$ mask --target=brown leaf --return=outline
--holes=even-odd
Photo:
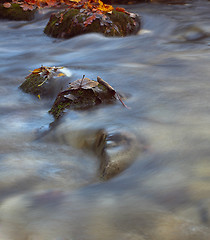
[[[91,24],[92,24],[92,22],[96,19],[96,15],[94,13],[92,16],[88,17],[84,23],[84,25],[85,27]]]
[[[99,83],[95,81],[91,80],[88,78],[84,78],[77,80],[71,83],[70,85],[70,89],[74,90],[81,89],[81,88],[84,89],[90,89],[95,87],[98,86]]]
[[[21,5],[20,5],[23,9],[25,11],[30,10],[31,12],[34,8],[35,7],[26,3],[25,3]]]

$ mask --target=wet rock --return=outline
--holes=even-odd
[[[199,27],[194,25],[188,25],[190,26],[185,26],[177,28],[173,33],[173,41],[180,42],[197,41],[207,38],[209,35],[206,31]]]
[[[103,103],[110,104],[116,101],[115,95],[116,93],[115,91],[110,89],[106,86],[98,82],[91,80],[87,78],[83,78],[71,83],[69,88],[59,93],[50,111],[48,112],[50,113],[57,119],[61,117],[66,109],[79,110],[83,110],[91,108],[99,104]]]
[[[23,9],[19,4],[15,3],[11,3],[11,6],[9,7],[5,7],[4,2],[2,3],[0,3],[0,19],[18,20],[28,21],[33,19],[36,11],[36,9],[32,10],[28,10],[24,11]]]
[[[46,133],[42,136],[42,140],[61,144],[70,146],[83,151],[95,155],[97,160],[96,165],[98,165],[96,175],[98,179],[104,180],[108,180],[116,176],[121,173],[125,170],[136,160],[139,155],[144,153],[147,149],[146,141],[141,137],[137,137],[134,132],[128,129],[108,129],[97,127],[89,126],[86,120],[81,120],[85,123],[78,123],[77,119],[73,120],[68,120],[67,120],[50,129],[50,131]]]
[[[48,23],[44,30],[47,35],[58,38],[70,38],[82,34],[95,32],[96,33],[101,33],[106,36],[112,36],[121,37],[137,33],[140,29],[140,20],[137,14],[128,14],[124,12],[113,10],[112,13],[101,14],[91,15],[89,12],[84,12],[78,9],[70,9],[67,11],[52,14]],[[92,15],[94,19],[89,21],[89,20]]]
[[[100,168],[99,170],[100,178],[104,180],[107,180],[112,178],[119,174],[129,167],[136,159],[138,155],[146,150],[146,145],[144,141],[140,141],[133,133],[129,132],[126,132],[120,131],[118,132],[108,133],[104,138],[105,139],[103,152],[99,152],[101,153],[98,156],[100,160]],[[103,135],[102,138],[103,139]]]
[[[54,97],[59,93],[61,89],[65,88],[67,84],[67,80],[70,80],[63,77],[62,77],[58,79],[57,78],[59,74],[66,75],[61,73],[56,73],[59,72],[60,68],[52,67],[45,67],[43,66],[31,72],[32,73],[27,76],[26,77],[24,82],[20,85],[20,89],[21,89],[25,92],[42,98],[42,97],[46,98],[46,97],[50,98]]]

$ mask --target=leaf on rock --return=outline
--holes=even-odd
[[[115,90],[114,88],[101,78],[98,76],[97,79],[97,81],[105,87],[106,87],[106,89],[114,94],[115,98],[119,100],[125,108],[130,109],[130,107],[129,107],[123,102],[121,97],[120,96]]]
[[[94,13],[92,16],[88,17],[84,23],[84,25],[85,27],[91,24],[92,24],[92,22],[96,19],[96,15]]]
[[[82,89],[80,88],[85,89],[91,89],[97,86],[98,86],[99,83],[93,80],[91,80],[88,78],[84,78],[84,75],[83,78],[75,81],[70,84],[70,89],[73,90]]]
[[[121,12],[125,12],[125,9],[120,7],[116,7],[116,11]]]
[[[65,76],[65,74],[64,73],[61,73],[57,74],[57,77]]]
[[[111,12],[115,9],[110,5],[106,4],[105,5],[102,1],[98,0],[99,6],[98,8],[97,6],[97,9],[103,12],[108,13],[106,12]]]
[[[6,2],[2,5],[6,8],[10,8],[11,7],[11,3],[7,2]]]
[[[54,76],[57,77],[66,76],[66,74],[62,72],[58,72],[58,70],[63,69],[63,67],[49,67],[42,66],[39,68],[32,70],[34,71],[30,71],[31,73],[25,78],[29,78],[32,74],[36,74],[42,76],[44,80],[43,82],[38,85],[38,86],[42,86],[47,80]]]
[[[32,5],[26,4],[28,3],[22,3],[24,4],[20,5],[24,11],[30,10],[31,12],[34,8],[34,6]]]

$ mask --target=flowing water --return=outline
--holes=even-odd
[[[138,35],[122,38],[107,38],[97,34],[88,34],[66,40],[50,38],[42,32],[49,18],[49,12],[41,11],[32,22],[18,22],[1,20],[0,25],[0,114],[0,202],[0,240],[23,240],[27,239],[46,240],[105,240],[109,239],[122,240],[187,240],[210,239],[209,229],[210,225],[210,90],[209,78],[210,74],[210,2],[205,0],[196,0],[186,5],[156,5],[142,4],[125,6],[130,11],[141,15],[143,26]],[[41,66],[64,66],[72,73],[69,82],[81,78],[84,74],[93,80],[100,76],[118,91],[129,97],[124,101],[131,109],[123,108],[120,102],[114,105],[100,106],[92,110],[80,112],[69,111],[58,126],[55,134],[68,134],[69,143],[43,140],[38,133],[47,131],[54,118],[48,112],[54,100],[42,100],[24,93],[18,88],[30,71]],[[147,151],[139,153],[137,159],[130,167],[114,178],[102,182],[97,176],[98,159],[94,154],[81,148],[79,143],[90,133],[94,135],[94,129],[105,129],[109,131],[122,131],[135,133],[137,137],[146,141]]]

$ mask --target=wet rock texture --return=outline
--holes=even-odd
[[[59,93],[50,111],[49,112],[57,119],[63,115],[64,111],[68,109],[77,110],[83,110],[88,109],[102,103],[112,103],[116,100],[115,95],[116,91],[112,91],[102,84],[84,77],[84,81],[91,81],[93,85],[95,82],[95,86],[88,88],[83,87],[85,86],[79,86],[76,88],[71,87],[71,86],[66,90]]]
[[[106,36],[112,36],[121,37],[137,33],[140,29],[140,21],[139,17],[135,14],[129,14],[121,12],[115,10],[111,13],[105,13],[103,18],[100,14],[93,22],[89,24],[85,25],[84,24],[88,17],[91,17],[87,13],[83,13],[78,9],[69,9],[68,11],[60,12],[61,13],[52,14],[48,23],[44,30],[47,35],[57,38],[70,38],[82,34],[94,32],[101,33]]]
[[[55,67],[47,69],[46,67],[41,67],[37,69],[35,71],[37,70],[37,72],[33,72],[27,76],[26,75],[25,81],[21,84],[19,88],[23,91],[30,94],[40,97],[47,98],[51,98],[56,97],[60,90],[66,87],[66,81],[69,80],[63,77],[62,77],[58,80],[56,76],[53,76],[53,74],[54,70],[58,71]]]
[[[14,3],[11,4],[11,7],[8,8],[4,7],[3,3],[0,3],[0,19],[5,19],[21,21],[21,20],[25,21],[32,20],[34,17],[36,10],[30,10],[24,11],[22,7],[18,4]]]

